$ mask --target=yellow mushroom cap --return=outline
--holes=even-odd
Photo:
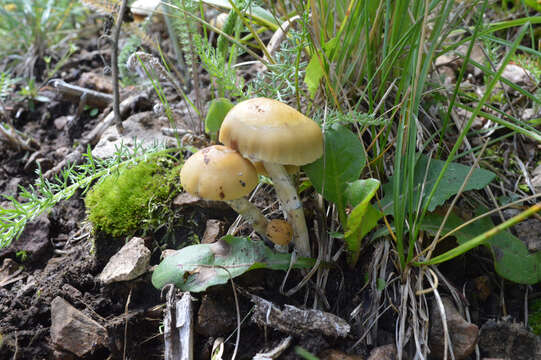
[[[211,19],[210,22],[211,25],[219,29],[220,30],[222,30],[225,23],[227,19],[228,15],[227,13],[221,13]]]
[[[266,233],[267,236],[274,244],[282,246],[288,245],[292,239],[293,235],[293,230],[291,225],[287,221],[279,219],[274,219],[268,222]]]
[[[255,98],[238,103],[228,112],[221,126],[219,141],[255,161],[264,161],[281,164],[298,165],[298,166],[310,163],[322,156],[323,150],[323,138],[321,130],[317,123],[302,114],[290,106],[275,100],[264,98]]]
[[[254,167],[250,161],[244,158],[237,152],[225,146],[220,145],[216,145],[202,149],[190,157],[184,164],[181,170],[180,175],[181,184],[186,191],[192,194],[208,200],[234,200],[242,197],[250,193],[255,187],[258,181],[257,174]]]

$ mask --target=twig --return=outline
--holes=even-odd
[[[89,106],[96,107],[102,109],[106,108],[113,100],[113,96],[109,94],[69,84],[59,79],[53,79],[48,82],[61,94],[62,98],[63,97],[73,101],[78,102],[83,95],[86,96],[86,101]]]
[[[17,150],[32,151],[41,148],[38,142],[29,136],[23,133],[19,132],[7,123],[0,122],[0,140],[4,140],[8,145]]]
[[[133,287],[130,287],[130,291],[127,298],[125,306],[125,317],[124,336],[123,356],[123,360],[127,359],[126,358],[127,342],[128,320],[129,320],[128,315],[128,308],[131,301],[131,299]]]
[[[113,35],[112,63],[113,91],[113,102],[114,122],[117,128],[118,133],[121,134],[123,133],[122,119],[120,115],[120,106],[119,83],[118,55],[118,45],[122,22],[123,20],[127,4],[127,0],[122,0],[121,6],[118,15]]]

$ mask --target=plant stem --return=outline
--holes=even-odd
[[[257,233],[265,239],[266,239],[266,230],[268,221],[258,208],[244,197],[238,199],[232,200],[226,200],[225,202],[238,213],[244,217],[252,226]]]
[[[113,81],[113,100],[114,122],[119,133],[123,133],[122,119],[120,113],[119,79],[118,58],[118,45],[121,28],[127,4],[127,0],[122,0],[116,23],[113,34],[113,44],[111,64]]]
[[[311,252],[307,227],[301,202],[291,179],[283,166],[275,163],[264,162],[264,166],[273,182],[275,187],[276,192],[281,204],[287,215],[287,220],[292,226],[294,234],[293,241],[297,250],[301,256],[309,257]]]

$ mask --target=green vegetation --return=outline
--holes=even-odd
[[[175,165],[172,159],[158,153],[147,160],[134,165],[126,166],[111,174],[91,189],[85,197],[85,202],[88,212],[88,217],[95,229],[116,237],[120,237],[132,235],[150,230],[167,221],[163,218],[157,218],[156,209],[162,209],[168,206],[174,196],[180,191],[179,172],[181,165]],[[167,215],[160,212],[161,216]]]
[[[541,299],[536,299],[538,300],[532,301],[530,302],[528,318],[528,325],[536,335],[541,335]]]
[[[135,51],[149,55],[138,59],[173,125],[173,111],[181,108],[170,101],[182,101],[192,111],[187,136],[178,139],[179,149],[196,151],[190,140],[200,140],[197,146],[216,139],[221,122],[231,105],[250,97],[266,96],[288,103],[320,123],[326,140],[324,157],[302,168],[302,200],[321,193],[322,203],[311,203],[310,224],[318,223],[319,245],[311,245],[322,263],[346,260],[352,273],[369,271],[366,287],[387,294],[377,298],[379,309],[397,309],[397,343],[406,348],[415,342],[417,357],[428,357],[427,332],[418,331],[428,311],[425,295],[447,285],[445,275],[432,265],[456,259],[483,245],[490,252],[477,252],[475,256],[490,257],[498,276],[522,285],[541,283],[541,253],[529,252],[525,244],[507,229],[540,210],[539,193],[531,183],[533,170],[541,161],[541,153],[536,150],[541,142],[540,27],[539,4],[533,0],[503,2],[435,0],[336,0],[256,2],[240,0],[165,0],[157,11],[166,14],[174,59],[168,58],[159,45],[147,40],[150,20],[142,25],[129,24],[131,37],[121,55],[126,60]],[[11,196],[12,208],[0,210],[0,237],[3,247],[19,235],[27,222],[101,178],[100,182],[86,197],[90,220],[96,229],[118,237],[148,231],[167,219],[166,205],[176,191],[177,166],[148,156],[159,149],[146,149],[144,153],[119,154],[109,161],[98,162],[88,154],[84,163],[65,170],[54,182],[39,177],[35,187],[22,192],[23,201]],[[45,79],[72,50],[65,46],[51,61],[40,51],[62,43],[63,36],[80,25],[66,19],[80,16],[81,10],[72,1],[17,0],[0,9],[0,33],[7,41],[0,44],[14,58],[0,73],[0,104],[14,91],[31,100],[39,96],[40,81],[16,67],[26,52],[42,60],[49,70]],[[360,264],[363,254],[381,246],[385,244],[385,256],[370,258],[371,264]],[[517,82],[505,74],[509,65],[517,65],[529,76]],[[210,23],[217,12],[229,14],[222,31]],[[530,325],[538,331],[540,304],[533,304]],[[282,28],[288,28],[279,43],[267,48],[268,40]],[[324,292],[328,269],[320,269],[317,286]],[[508,220],[500,211],[511,205],[521,210]],[[177,260],[164,273],[178,277]],[[499,225],[489,217],[498,214]]]

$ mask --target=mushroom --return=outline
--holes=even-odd
[[[239,103],[228,112],[221,126],[219,140],[224,144],[239,152],[253,162],[262,161],[274,185],[279,199],[294,230],[294,242],[296,248],[302,256],[310,256],[310,248],[308,232],[301,202],[292,181],[285,170],[283,165],[294,165],[301,166],[317,160],[323,153],[323,138],[321,130],[315,122],[286,104],[268,98],[254,98]]]
[[[141,22],[145,20],[148,16],[152,15],[157,8],[160,4],[160,0],[135,0],[131,5],[130,9],[133,15],[135,21]]]
[[[273,219],[268,222],[266,229],[266,235],[269,240],[275,245],[275,249],[280,252],[288,252],[288,246],[291,241],[293,237],[293,229],[291,225],[286,221],[281,219]]]
[[[260,175],[268,177],[269,175],[267,171],[264,166],[263,162],[261,161],[256,161],[258,162],[253,162],[253,164],[256,170],[258,175]],[[296,165],[285,165],[284,167],[288,175],[292,175],[292,176],[298,173],[299,173],[300,167]]]
[[[250,161],[244,158],[237,152],[225,146],[215,145],[200,150],[187,159],[181,170],[180,177],[182,187],[189,193],[207,200],[219,200],[225,202],[250,223],[258,234],[265,237],[268,221],[255,205],[251,203],[244,197],[256,187],[258,180],[256,170]]]

